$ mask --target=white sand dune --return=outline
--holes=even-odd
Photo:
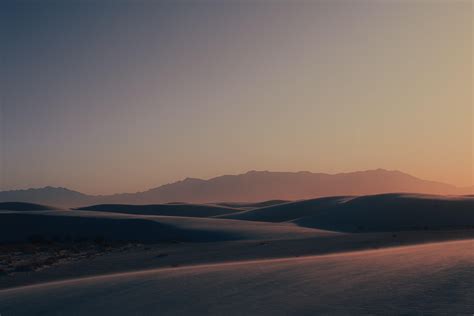
[[[471,315],[474,307],[474,240],[459,241],[329,255],[284,259],[260,260],[151,270],[71,280],[10,289],[0,291],[0,308],[3,315],[101,315],[105,314],[128,315],[310,315],[318,314],[345,315],[375,314],[380,315],[418,314],[431,315]]]
[[[103,210],[44,210],[47,206],[34,207],[17,203],[0,212],[0,243],[28,241],[33,236],[40,236],[42,240],[64,241],[95,240],[136,241],[147,245],[133,244],[124,251],[103,253],[99,256],[76,261],[64,261],[34,271],[0,275],[0,315],[100,315],[104,314],[133,315],[188,315],[255,315],[320,314],[343,315],[378,314],[470,314],[474,309],[474,239],[466,240],[474,235],[474,198],[393,194],[358,197],[335,197],[285,203],[247,211],[229,209],[232,214],[214,216],[214,212],[228,212],[227,207],[200,206],[178,203],[169,204],[165,209],[145,209],[141,206],[126,207],[114,213],[112,208]],[[166,214],[185,215],[191,213],[196,217],[151,215],[164,210]]]
[[[228,202],[214,203],[214,205],[216,205],[247,210],[255,209],[260,208],[266,207],[273,206],[290,202],[292,202],[288,200],[266,200],[268,201],[256,202]]]
[[[242,220],[254,221],[277,222],[281,222],[294,220],[300,218],[314,215],[321,211],[325,211],[334,207],[350,199],[352,197],[326,197],[320,198],[283,203],[260,208],[227,215],[217,216],[215,217]]]
[[[54,210],[59,210],[60,208],[53,206],[37,204],[32,203],[20,202],[0,202],[0,210],[17,211],[33,211]]]
[[[104,204],[78,208],[75,210],[84,210],[132,214],[143,215],[181,216],[188,217],[207,217],[230,214],[241,211],[239,209],[225,206],[192,204],[186,203],[170,203],[166,204],[142,205],[112,204]]]
[[[58,265],[43,268],[33,273],[17,273],[13,275],[0,275],[0,289],[4,289],[24,285],[38,284],[53,281],[114,273],[126,272],[157,268],[249,260],[256,260],[307,256],[386,248],[455,240],[474,239],[474,231],[463,230],[455,231],[408,231],[392,233],[324,234],[326,233],[312,234],[309,238],[235,240],[219,242],[183,242],[175,243],[163,242],[159,243],[133,246],[126,251],[106,252],[97,257],[76,261],[66,261]]]
[[[446,196],[403,194],[382,194],[377,195],[354,197],[332,197],[293,202],[228,215],[218,216],[220,218],[273,222],[286,222],[290,221],[304,227],[310,227],[336,231],[354,232],[375,231],[389,231],[431,229],[474,229],[474,198],[469,196]]]
[[[401,194],[383,194],[377,195],[356,197],[323,212],[319,212],[314,215],[294,220],[299,226],[350,232],[416,230],[465,229],[474,229],[474,198],[463,196],[452,197],[448,196]]]
[[[300,238],[332,233],[313,229],[299,227],[291,223],[263,223],[244,221],[183,217],[137,215],[90,211],[36,211],[32,212],[22,211],[5,211],[0,213],[0,242],[6,242],[25,241],[32,237],[40,237],[44,239],[93,239],[99,237],[108,240],[114,240],[147,242],[170,241],[189,241],[194,242],[235,240]]]

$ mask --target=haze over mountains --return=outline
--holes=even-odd
[[[0,192],[0,202],[13,201],[47,204],[66,207],[75,207],[93,204],[106,203],[141,204],[165,203],[174,202],[206,203],[227,202],[255,202],[278,199],[289,200],[298,200],[329,196],[356,195],[363,195],[399,192],[433,194],[450,194],[454,195],[473,194],[472,188],[459,188],[452,185],[420,179],[402,172],[378,169],[373,170],[334,174],[303,172],[286,172],[250,171],[244,174],[219,176],[208,180],[189,178],[173,183],[160,186],[143,192],[106,195],[89,195],[63,188],[48,187],[36,189],[5,191]]]

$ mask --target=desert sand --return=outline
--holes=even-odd
[[[427,230],[431,229],[474,228],[474,218],[473,214],[474,200],[471,196],[445,196],[410,194],[382,194],[369,196],[351,197],[336,197],[320,198],[281,204],[232,214],[219,216],[223,218],[256,221],[279,222],[293,222],[301,226],[331,230],[353,232],[372,231]]]
[[[41,236],[45,239],[93,239],[97,237],[102,237],[107,240],[124,241],[134,241],[148,243],[170,241],[206,242],[229,240],[267,239],[282,239],[307,237],[323,234],[335,234],[331,232],[300,227],[292,223],[280,223],[276,224],[222,219],[186,217],[138,215],[108,212],[80,211],[52,211],[0,211],[0,242],[26,241],[33,236]]]
[[[91,206],[84,210],[70,210],[38,205],[16,203],[4,204],[0,214],[0,244],[10,253],[2,254],[2,266],[7,268],[0,276],[0,311],[2,315],[26,315],[39,314],[76,315],[91,314],[146,315],[150,314],[171,315],[252,315],[323,314],[336,315],[391,314],[469,315],[474,309],[474,215],[473,198],[468,196],[455,197],[399,194],[385,194],[359,197],[350,196],[322,198],[300,201],[273,201],[258,203],[224,203],[220,206],[190,205],[175,203],[140,207],[127,205],[113,206]],[[41,262],[25,261],[25,257],[14,251],[16,245],[21,245],[22,249],[33,249],[29,259],[43,257]],[[177,216],[149,214],[172,213],[174,207]]]
[[[105,313],[121,315],[163,314],[167,315],[188,314],[273,315],[326,313],[331,314],[445,314],[458,315],[471,313],[474,307],[474,241],[468,240],[396,248],[297,258],[246,261],[149,270],[77,279],[9,289],[0,291],[0,305],[4,315],[61,314],[78,314],[99,315]]]
[[[95,206],[77,208],[77,210],[99,211],[104,212],[110,212],[131,214],[148,215],[182,216],[189,217],[207,217],[231,214],[242,210],[240,209],[222,205],[204,205],[184,203],[167,203],[169,204],[146,205],[131,205],[113,204],[93,205]]]

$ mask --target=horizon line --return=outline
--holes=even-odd
[[[238,176],[248,174],[253,172],[256,173],[262,173],[266,172],[271,173],[289,173],[296,174],[301,173],[320,174],[332,176],[345,174],[369,172],[374,171],[396,172],[413,177],[420,180],[453,186],[454,188],[461,189],[474,187],[474,184],[463,186],[455,185],[450,183],[434,180],[421,178],[397,169],[374,168],[376,169],[355,170],[354,171],[329,173],[325,172],[317,172],[304,170],[296,171],[283,171],[261,170],[252,169],[245,172],[230,174],[224,174],[207,178],[186,177],[174,181],[156,185],[147,189],[131,192],[122,192],[106,194],[102,194],[86,193],[69,187],[61,186],[47,185],[39,187],[31,187],[16,189],[1,189],[0,192],[12,192],[17,191],[38,190],[50,188],[55,189],[62,189],[82,194],[93,196],[109,196],[125,194],[133,194],[146,192],[163,186],[170,185],[188,180],[210,181],[221,177],[230,176]]]

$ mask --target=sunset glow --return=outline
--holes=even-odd
[[[471,1],[368,1],[222,1],[141,1],[119,2],[112,1],[42,2],[14,2],[2,7],[2,22],[10,31],[2,36],[2,46],[1,159],[0,190],[48,186],[62,186],[93,194],[139,191],[187,177],[205,178],[254,170],[327,172],[332,173],[381,168],[400,170],[423,178],[463,186],[473,185],[473,34]]]

